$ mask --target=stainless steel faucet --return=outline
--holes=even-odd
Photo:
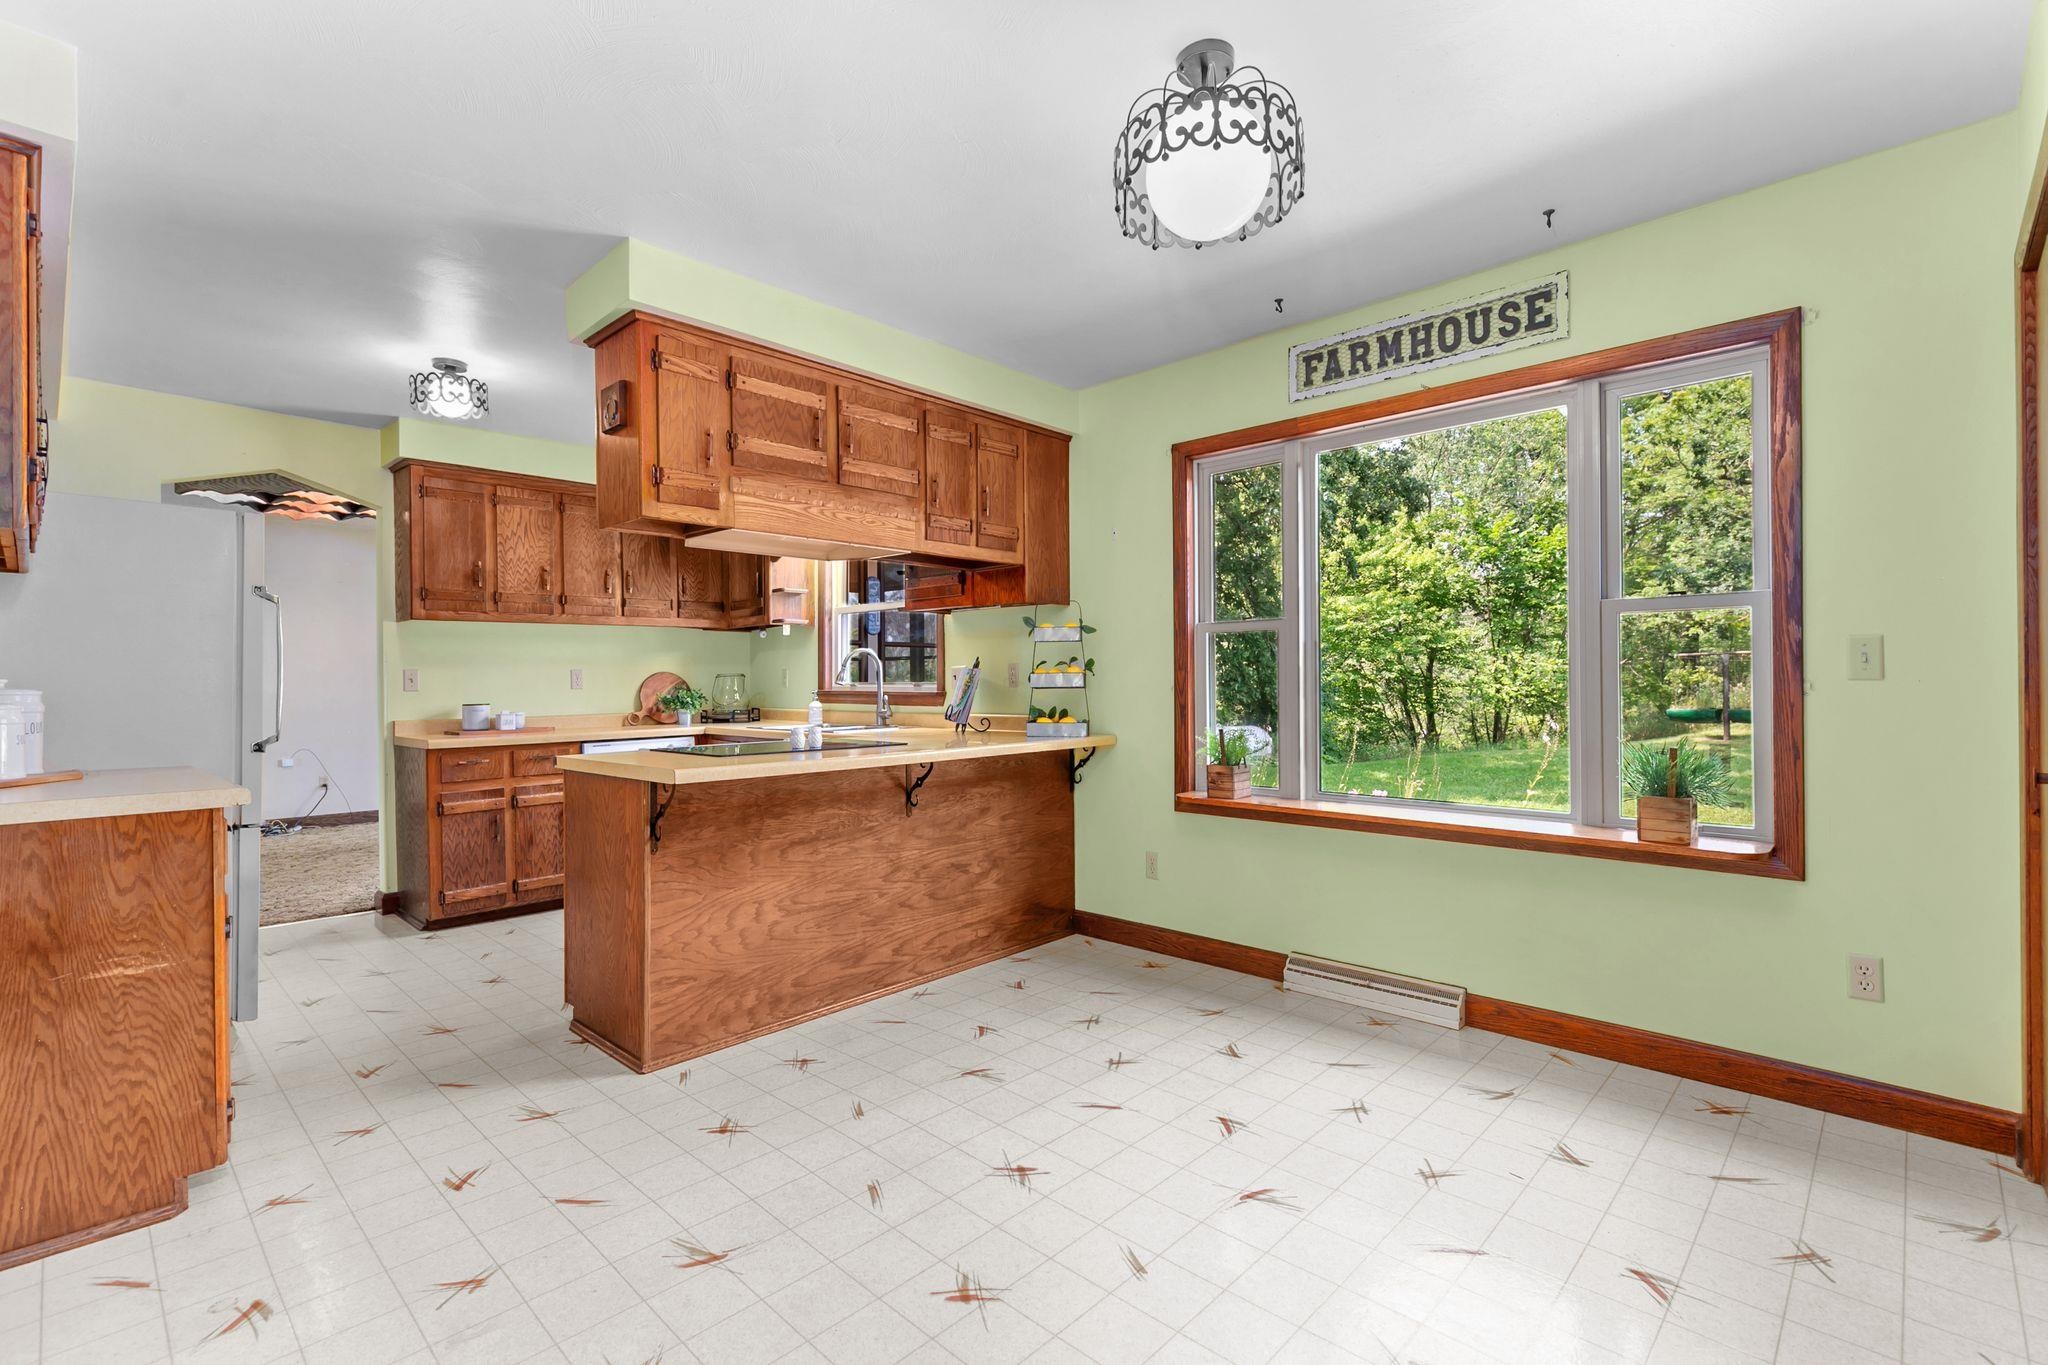
[[[857,656],[864,655],[873,661],[876,687],[873,725],[879,729],[892,725],[892,710],[886,691],[883,662],[875,651],[866,647],[857,647],[848,651],[835,674],[835,678],[843,678],[850,664]]]

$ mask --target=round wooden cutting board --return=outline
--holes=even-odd
[[[672,688],[690,686],[680,675],[670,672],[658,672],[648,676],[639,686],[637,697],[639,710],[626,718],[626,724],[633,725],[655,723],[655,700]]]

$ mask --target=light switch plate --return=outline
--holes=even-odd
[[[402,669],[402,692],[417,692],[419,688],[418,670],[413,668]]]
[[[571,690],[582,690],[584,686],[584,676],[583,669],[579,667],[569,669],[569,686]]]
[[[1853,680],[1882,680],[1884,676],[1884,643],[1882,635],[1854,635],[1849,638],[1849,662],[1848,679]]]

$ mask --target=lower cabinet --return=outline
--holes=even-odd
[[[563,884],[562,778],[554,773],[555,757],[575,750],[573,745],[514,744],[452,749],[394,748],[397,795],[396,836],[400,885],[399,913],[418,928],[512,910],[548,908],[560,904]]]

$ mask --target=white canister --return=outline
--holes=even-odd
[[[462,729],[468,731],[489,729],[491,724],[491,711],[488,703],[469,703],[460,706],[460,724]]]
[[[7,688],[4,679],[0,679],[0,705],[13,705],[21,711],[24,729],[25,769],[23,776],[41,774],[44,770],[44,726],[45,710],[40,690]]]
[[[0,702],[0,781],[25,777],[28,773],[26,766],[26,731],[25,722],[20,707]]]

